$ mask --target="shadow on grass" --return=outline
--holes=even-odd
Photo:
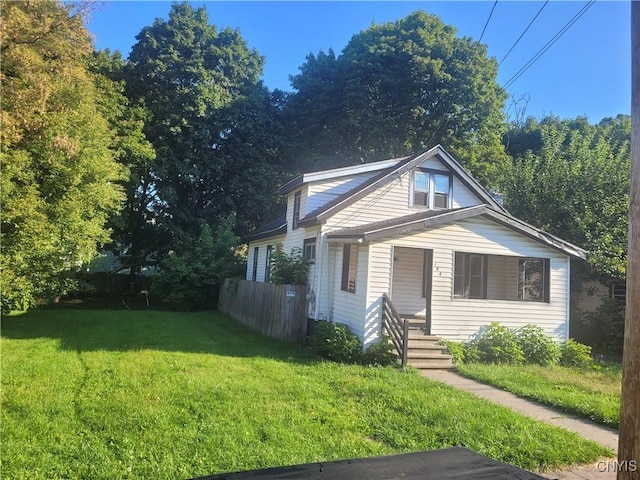
[[[152,310],[95,310],[54,308],[30,311],[25,314],[3,318],[1,338],[13,340],[47,338],[60,340],[59,348],[74,351],[94,351],[101,350],[127,352],[147,349],[172,352],[201,353],[235,357],[261,357],[306,364],[319,362],[318,358],[302,347],[264,336],[240,324],[231,318],[217,311],[193,312],[175,312]]]

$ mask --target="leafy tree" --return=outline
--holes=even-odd
[[[241,276],[244,270],[244,262],[238,250],[240,239],[233,232],[233,219],[232,215],[221,221],[214,234],[206,222],[201,221],[199,236],[184,236],[176,243],[177,249],[163,258],[159,266],[160,272],[153,276],[151,293],[162,302],[173,307],[194,310],[214,307],[217,302],[218,291],[225,278],[232,278]]]
[[[615,119],[606,119],[597,125],[591,125],[584,119],[561,121],[554,119],[546,119],[539,123],[541,144],[535,151],[529,150],[515,159],[503,173],[501,180],[501,189],[505,196],[506,207],[515,215],[547,231],[589,250],[589,262],[598,273],[624,279],[625,274],[628,219],[630,152],[629,147],[630,123],[623,115]],[[535,128],[531,128],[531,133],[537,132]]]
[[[100,97],[96,85],[96,77],[89,72],[87,63],[92,51],[91,38],[81,22],[87,6],[66,4],[50,0],[34,2],[8,2],[2,6],[2,53],[1,76],[3,101],[1,149],[2,159],[1,185],[2,217],[2,271],[0,275],[3,310],[21,309],[33,304],[36,298],[61,294],[68,285],[67,273],[94,256],[97,244],[106,242],[109,238],[105,223],[110,214],[119,207],[122,195],[116,183],[124,177],[124,171],[116,161],[112,133],[100,106]]]
[[[434,16],[418,11],[396,22],[374,25],[354,36],[338,57],[331,51],[308,56],[300,74],[292,77],[292,85],[296,90],[290,107],[296,114],[301,145],[309,148],[314,168],[330,166],[327,159],[336,158],[342,165],[416,153],[441,143],[459,158],[482,180],[489,180],[489,173],[506,158],[501,142],[504,120],[502,109],[506,95],[496,81],[497,67],[495,60],[487,58],[486,47],[468,38],[457,38],[455,29]]]
[[[202,218],[212,226],[222,217],[238,211],[237,221],[240,233],[253,227],[270,207],[275,178],[271,162],[276,153],[265,130],[269,126],[270,96],[258,80],[265,60],[254,50],[250,50],[238,31],[227,29],[220,30],[209,24],[205,7],[195,9],[186,3],[172,5],[168,20],[158,19],[140,32],[129,58],[130,78],[128,85],[129,97],[143,100],[152,115],[143,130],[154,146],[157,156],[151,170],[154,185],[161,202],[160,222],[168,232],[198,233]]]
[[[122,251],[120,257],[121,267],[130,269],[130,289],[134,286],[142,267],[150,263],[150,258],[159,247],[159,232],[155,225],[158,200],[150,169],[155,156],[155,151],[143,132],[143,127],[150,117],[143,104],[131,102],[125,95],[126,64],[118,52],[112,53],[108,50],[94,53],[91,65],[92,70],[97,73],[96,80],[100,98],[100,109],[109,122],[113,131],[116,159],[127,171],[127,178],[120,182],[126,194],[126,200],[121,211],[111,217],[109,223],[112,233],[111,248]]]

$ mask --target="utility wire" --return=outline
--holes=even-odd
[[[526,33],[531,26],[535,21],[545,7],[549,2],[549,0],[547,0],[542,6],[534,17],[512,46],[499,63],[498,68],[504,61],[512,51]]]
[[[498,2],[498,0],[495,0],[495,1],[491,10],[488,18],[485,24],[480,37],[477,43],[478,45],[482,40],[483,36],[491,18],[495,8]]]
[[[596,0],[590,0],[570,21],[548,42],[514,75],[506,82],[503,88],[506,89],[510,87],[516,81],[555,43],[590,7],[594,4]]]

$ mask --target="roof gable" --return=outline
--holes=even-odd
[[[419,155],[402,159],[396,159],[392,165],[380,171],[381,172],[365,182],[306,215],[300,222],[300,226],[310,226],[325,223],[328,218],[397,178],[403,175],[430,158],[435,158],[458,179],[483,203],[489,205],[499,211],[507,213],[505,209],[441,146],[438,145]]]

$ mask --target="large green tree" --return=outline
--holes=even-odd
[[[495,168],[507,159],[500,139],[504,126],[503,106],[506,95],[496,81],[497,62],[487,56],[486,47],[467,37],[457,37],[455,29],[434,16],[418,11],[396,22],[374,25],[354,36],[338,57],[333,51],[308,56],[298,75],[292,77],[292,85],[296,91],[290,103],[296,122],[300,145],[299,155],[308,154],[311,161],[302,169],[348,164],[416,153],[440,143],[453,153],[482,180],[488,181]]]
[[[589,250],[589,262],[597,273],[618,278],[625,278],[629,200],[630,138],[631,124],[628,116],[620,115],[592,125],[584,118],[562,120],[550,116],[541,120],[529,119],[522,130],[513,135],[510,148],[517,155],[501,177],[501,189],[504,193],[506,206],[514,215]]]
[[[145,133],[154,146],[157,156],[151,171],[155,188],[159,196],[162,216],[159,220],[168,232],[188,232],[199,236],[203,219],[213,228],[221,218],[236,211],[240,234],[252,228],[270,207],[275,180],[272,161],[277,154],[265,130],[269,125],[271,98],[259,79],[265,59],[249,48],[238,31],[218,28],[210,24],[205,7],[195,9],[186,3],[173,4],[167,20],[159,19],[141,31],[129,57],[130,77],[127,88],[132,99],[143,99],[152,116],[145,126]]]
[[[126,97],[125,90],[127,72],[126,65],[119,52],[113,54],[108,50],[94,53],[91,63],[91,68],[96,74],[96,83],[100,94],[99,99],[100,109],[109,122],[115,135],[114,144],[116,159],[127,171],[127,177],[120,182],[126,196],[122,209],[110,217],[111,238],[110,247],[121,252],[119,258],[121,268],[128,268],[130,272],[130,288],[134,288],[142,268],[152,263],[155,252],[162,247],[162,239],[156,226],[156,219],[159,202],[151,172],[152,163],[155,158],[155,151],[143,132],[144,127],[149,118],[149,113],[142,102],[133,102]]]
[[[2,31],[2,56],[1,71],[2,93],[2,135],[0,145],[2,157],[1,186],[2,218],[1,285],[3,311],[27,307],[40,297],[64,293],[66,274],[94,256],[97,244],[109,241],[109,231],[104,227],[108,216],[119,207],[122,195],[117,183],[126,174],[114,158],[114,134],[100,107],[95,76],[88,71],[88,63],[93,51],[91,40],[81,20],[87,6],[83,4],[66,4],[52,0],[5,2],[1,9]]]

